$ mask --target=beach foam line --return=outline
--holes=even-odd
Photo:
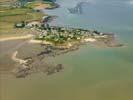
[[[29,34],[25,36],[20,36],[12,37],[2,38],[1,37],[0,42],[12,40],[25,39],[27,39],[33,37],[33,35]]]

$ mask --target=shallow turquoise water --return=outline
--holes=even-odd
[[[133,44],[132,46],[133,40],[133,5],[128,2],[131,0],[94,0],[89,0],[91,5],[84,5],[83,10],[84,8],[84,13],[81,15],[70,14],[67,10],[67,8],[76,6],[77,1],[83,1],[81,0],[57,0],[57,3],[61,4],[61,8],[56,9],[51,11],[44,11],[50,14],[55,15],[53,14],[60,16],[51,23],[57,25],[67,26],[80,27],[90,29],[97,29],[104,32],[115,32],[119,41],[125,44],[125,46],[120,48],[103,48],[95,46],[91,44],[86,45],[82,46],[80,50],[64,55],[59,56],[55,60],[56,63],[64,63],[65,67],[64,71],[48,77],[41,73],[29,76],[25,79],[16,79],[10,76],[3,79],[2,84],[3,88],[1,89],[4,91],[2,95],[4,99],[2,100],[133,100]]]

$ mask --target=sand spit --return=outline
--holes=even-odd
[[[12,56],[11,58],[13,58],[11,59],[17,63],[19,63],[19,67],[18,65],[17,68],[16,68],[12,71],[17,78],[22,78],[23,76],[23,78],[30,74],[30,71],[32,67],[30,64],[33,62],[32,58],[25,59],[25,60],[18,58],[17,57],[18,51],[15,51]]]
[[[26,60],[22,60],[24,59],[17,58],[18,51],[15,51],[12,56],[12,58],[11,56],[12,60],[16,62],[22,64],[24,64],[28,61]]]

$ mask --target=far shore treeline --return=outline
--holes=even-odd
[[[17,1],[24,2],[29,2],[36,1],[40,1],[38,0],[19,0]],[[41,0],[44,1],[55,2],[57,0]]]

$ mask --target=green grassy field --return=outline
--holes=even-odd
[[[25,7],[21,8],[17,8],[5,7],[1,6],[2,5],[4,4],[4,1],[7,2],[7,1],[11,1],[11,0],[4,0],[0,1],[3,3],[1,5],[0,3],[0,37],[4,35],[5,36],[6,36],[5,34],[11,35],[16,34],[16,31],[18,34],[22,32],[25,32],[23,31],[25,30],[21,31],[22,29],[15,29],[14,26],[15,23],[18,23],[22,21],[28,22],[36,20],[41,20],[43,16],[44,16],[46,15],[40,12],[36,12],[29,8]],[[20,31],[19,33],[18,31],[18,30]]]
[[[30,21],[37,20],[41,20],[44,15],[45,14],[43,14],[39,12],[32,12],[31,10],[23,8],[20,8],[16,9],[12,9],[2,12],[0,16],[0,22],[5,22],[14,23],[24,21]]]

